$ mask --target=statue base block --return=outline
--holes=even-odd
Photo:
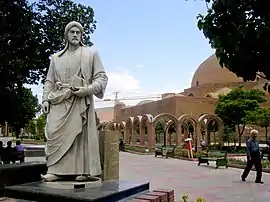
[[[5,189],[5,196],[7,197],[27,200],[43,202],[53,201],[62,202],[60,201],[69,202],[94,202],[104,202],[125,201],[125,199],[146,191],[149,190],[149,183],[138,183],[122,181],[114,180],[109,180],[107,181],[102,181],[101,186],[89,188],[71,188],[75,184],[65,185],[61,183],[55,181],[53,186],[49,187],[50,183],[38,182],[29,183],[7,187]],[[77,183],[84,184],[88,182],[79,182]],[[57,187],[56,183],[58,183],[58,189]],[[70,188],[66,187],[70,186]]]
[[[43,182],[40,186],[46,187],[48,188],[65,189],[71,189],[88,188],[94,188],[102,186],[102,182],[101,179],[97,179],[96,181],[86,181],[82,182],[72,181],[65,181],[47,182]]]

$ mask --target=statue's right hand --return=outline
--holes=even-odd
[[[48,114],[49,112],[49,102],[48,101],[44,101],[42,105],[43,112],[44,114]]]

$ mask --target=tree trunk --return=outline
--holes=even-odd
[[[268,127],[265,127],[265,139],[267,143],[268,141]]]
[[[241,145],[241,138],[243,133],[245,129],[245,124],[243,124],[242,129],[242,131],[239,125],[237,125],[238,132],[239,138],[238,136],[239,145],[238,145],[240,149]]]

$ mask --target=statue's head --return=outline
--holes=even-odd
[[[82,25],[79,22],[73,21],[69,23],[68,23],[65,28],[64,38],[66,46],[67,44],[75,46],[80,45],[82,46],[83,45],[82,38],[83,33],[83,29]]]

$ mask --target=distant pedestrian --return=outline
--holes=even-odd
[[[204,140],[202,140],[201,143],[202,150],[206,150],[206,145],[207,147],[206,142],[205,140]]]
[[[258,131],[256,130],[251,130],[251,138],[246,142],[247,156],[247,164],[245,169],[241,177],[244,182],[249,173],[253,165],[255,165],[256,170],[256,172],[257,170],[255,183],[259,183],[263,184],[262,180],[261,182],[262,174],[262,168],[260,154],[259,142],[256,140],[258,133]]]

